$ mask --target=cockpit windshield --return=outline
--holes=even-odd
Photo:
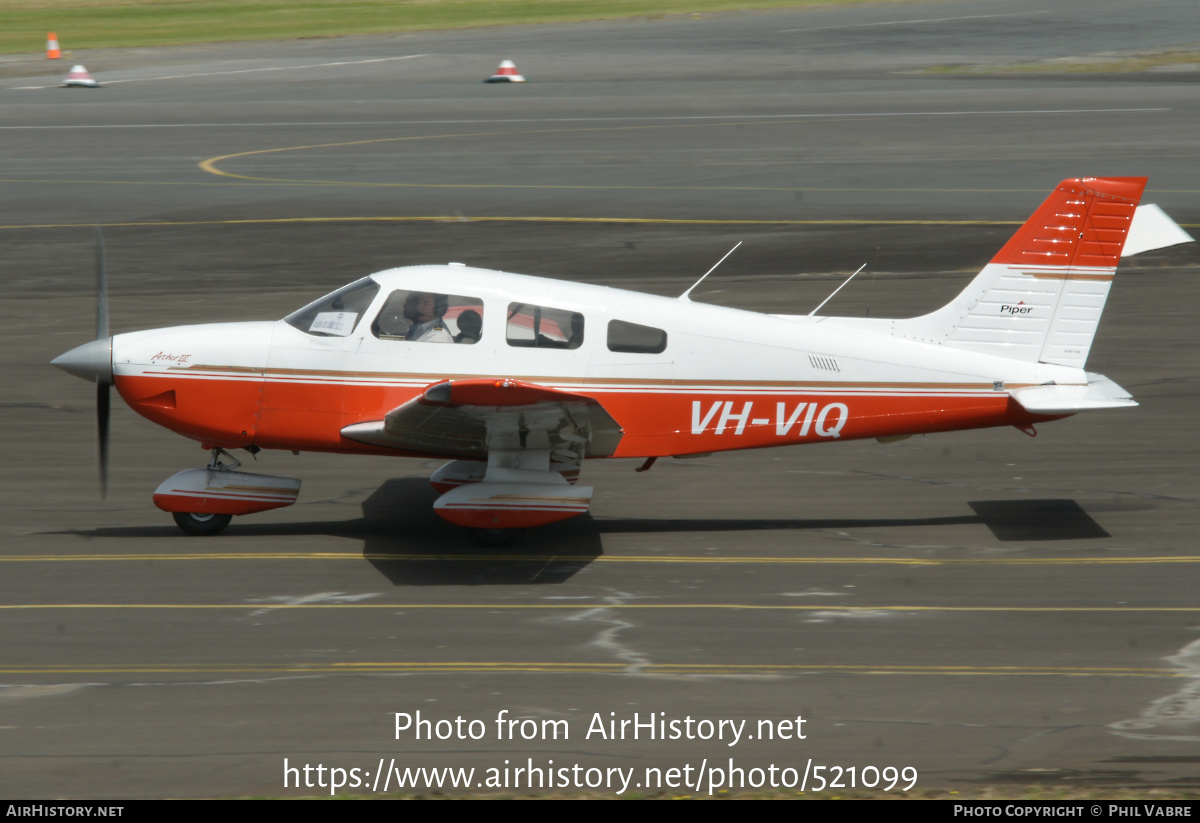
[[[302,332],[319,336],[346,336],[351,335],[381,287],[368,276],[353,283],[285,317],[285,321]]]

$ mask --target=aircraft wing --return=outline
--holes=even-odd
[[[482,378],[439,382],[426,388],[421,394],[388,412],[383,420],[354,424],[341,429],[345,438],[403,451],[450,457],[484,459],[489,451],[549,450],[562,456],[611,456],[623,435],[621,427],[596,399],[522,381],[508,379]]]

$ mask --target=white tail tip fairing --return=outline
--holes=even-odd
[[[1144,204],[1136,209],[1121,256],[1128,257],[1146,252],[1195,241],[1190,235],[1155,204]]]

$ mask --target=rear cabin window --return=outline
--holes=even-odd
[[[581,313],[556,308],[519,303],[511,303],[507,310],[506,340],[509,346],[554,349],[576,349],[583,343],[585,321]]]
[[[379,291],[379,285],[370,278],[363,278],[285,317],[284,321],[303,332],[317,336],[347,336],[352,333]]]
[[[395,290],[388,297],[372,325],[372,332],[378,339],[411,342],[473,344],[482,338],[483,300],[470,296],[434,293],[411,290]]]
[[[667,334],[664,330],[620,320],[613,320],[608,323],[607,344],[610,351],[617,352],[656,354],[664,352],[667,345]]]

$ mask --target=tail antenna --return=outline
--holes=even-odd
[[[857,270],[814,309],[809,313],[809,317],[813,316],[843,288],[859,273],[868,265],[865,263]]]

